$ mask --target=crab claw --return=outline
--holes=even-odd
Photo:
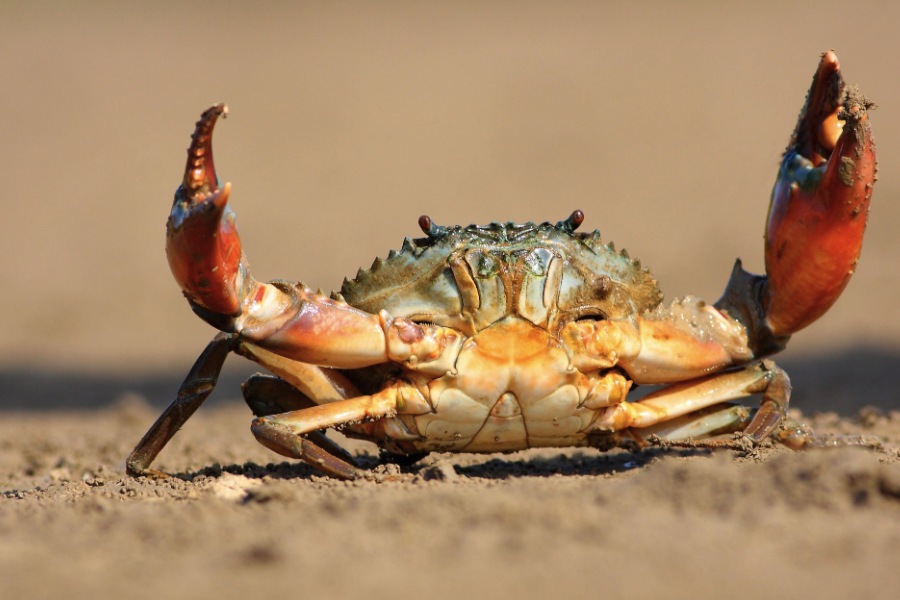
[[[235,315],[241,312],[240,280],[242,252],[233,212],[228,205],[231,186],[228,182],[221,188],[214,167],[211,141],[214,126],[218,118],[227,114],[227,106],[218,103],[203,113],[192,136],[183,183],[177,191],[167,226],[167,256],[172,273],[190,301],[214,313],[226,315]]]
[[[772,195],[765,237],[765,252],[767,279],[762,295],[767,325],[776,336],[788,335],[805,327],[823,315],[839,297],[854,271],[860,253],[876,171],[875,149],[866,110],[875,107],[854,87],[845,86],[836,55],[830,50],[823,55],[793,135],[784,156]]]

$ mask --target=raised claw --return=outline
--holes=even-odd
[[[167,257],[174,277],[192,302],[214,313],[225,315],[235,315],[241,312],[240,282],[242,252],[233,212],[228,205],[231,186],[228,182],[220,187],[213,160],[212,135],[217,118],[227,115],[227,106],[218,104],[204,112],[196,126],[189,149],[183,183],[176,192],[174,202],[167,226]]]
[[[875,106],[853,86],[846,86],[841,75],[837,58],[832,50],[823,54],[795,130],[784,156],[772,195],[765,237],[765,252],[767,279],[761,296],[768,326],[775,336],[788,335],[805,327],[823,315],[838,298],[854,272],[861,248],[873,186],[876,179],[876,153],[866,111]]]

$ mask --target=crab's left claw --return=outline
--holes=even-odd
[[[874,105],[863,96],[855,86],[846,86],[841,76],[837,56],[830,50],[823,55],[792,138],[784,156],[771,199],[765,239],[765,253],[767,278],[762,291],[762,302],[767,324],[774,336],[785,336],[804,328],[824,314],[838,298],[854,271],[860,253],[873,186],[876,179],[876,155],[867,113]]]

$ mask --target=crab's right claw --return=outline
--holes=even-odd
[[[767,278],[762,299],[768,326],[776,336],[788,335],[805,327],[825,313],[838,298],[853,273],[860,253],[873,186],[876,178],[876,155],[866,110],[874,106],[853,86],[845,86],[835,54],[831,50],[823,55],[793,136],[785,154],[772,195],[766,231],[765,250]]]
[[[172,273],[186,295],[193,303],[218,314],[235,315],[241,313],[241,244],[236,227],[234,214],[228,205],[231,184],[220,187],[213,162],[212,145],[213,128],[218,118],[227,114],[227,106],[219,103],[204,112],[197,124],[188,153],[184,181],[177,191],[167,226],[167,256]]]

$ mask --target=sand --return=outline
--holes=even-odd
[[[894,598],[900,582],[900,352],[899,203],[900,80],[895,77],[900,5],[891,2],[710,4],[497,2],[479,3],[298,3],[291,7],[226,3],[4,3],[0,8],[0,207],[0,312],[5,318],[0,343],[0,598],[192,597],[286,594],[313,597],[608,596]],[[164,224],[194,121],[211,103],[227,101],[231,114],[216,132],[216,164],[223,179],[234,183],[233,204],[256,278],[286,278],[329,289],[419,231],[415,221],[424,212],[439,224],[559,220],[582,208],[586,222],[651,267],[669,300],[689,293],[716,300],[738,255],[750,271],[762,272],[762,233],[772,181],[821,51],[835,48],[847,79],[881,106],[871,115],[881,163],[862,260],[845,294],[827,315],[797,336],[777,361],[793,376],[793,404],[820,432],[879,435],[883,450],[841,449],[800,453],[768,446],[753,454],[657,449],[640,453],[546,450],[500,455],[432,455],[410,467],[379,465],[375,447],[345,441],[382,480],[343,484],[281,459],[254,442],[237,384],[254,369],[232,358],[217,391],[157,460],[173,477],[160,481],[125,477],[123,459],[158,415],[213,332],[191,313],[170,276],[163,252]]]
[[[852,420],[825,414],[814,422],[822,430],[876,434],[886,443],[883,451],[848,449],[799,453],[765,446],[753,457],[726,451],[650,450],[643,453],[541,450],[502,455],[432,455],[410,468],[378,464],[373,449],[345,441],[385,480],[348,483],[322,477],[306,465],[284,462],[256,444],[246,432],[248,409],[228,406],[200,412],[157,461],[175,475],[163,481],[124,477],[121,460],[154,412],[133,398],[112,408],[86,414],[6,414],[0,432],[0,573],[5,597],[46,597],[64,592],[71,597],[234,597],[252,594],[299,594],[309,597],[483,596],[560,597],[564,594],[629,596],[707,596],[758,597],[760,590],[803,597],[892,598],[900,579],[895,563],[900,546],[900,412],[868,414]]]

